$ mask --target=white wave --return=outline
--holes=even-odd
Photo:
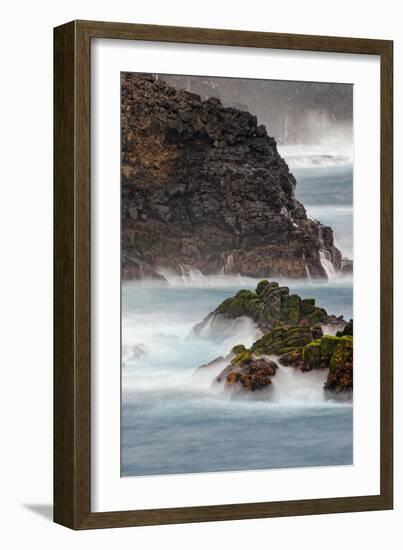
[[[343,166],[352,164],[353,160],[353,149],[349,144],[332,143],[325,142],[318,145],[286,145],[278,147],[279,153],[286,161],[290,168],[306,168],[310,167]]]
[[[290,406],[295,405],[305,405],[322,404],[327,400],[323,389],[328,373],[328,369],[318,369],[307,372],[303,372],[296,368],[279,365],[276,374],[272,378],[272,383],[273,391],[270,399],[275,402]]]
[[[329,252],[327,250],[321,249],[319,253],[320,257],[320,260],[323,268],[326,273],[328,280],[332,281],[336,278],[337,274],[337,273],[331,260]]]
[[[164,276],[170,287],[175,287],[180,288],[186,286],[196,288],[210,288],[239,287],[248,287],[252,284],[256,284],[261,278],[256,279],[254,278],[242,276],[238,274],[228,275],[225,266],[218,274],[206,275],[202,274],[200,270],[194,269],[189,266],[181,266],[181,273],[180,275],[168,269],[162,268],[158,268],[158,272]],[[154,286],[154,281],[150,280],[149,279],[148,284]],[[156,286],[160,286],[157,281]]]
[[[227,275],[231,273],[233,268],[233,254],[228,254],[228,256],[226,257],[223,265],[220,272],[221,275]]]
[[[241,343],[249,348],[256,340],[262,336],[262,333],[251,319],[245,316],[232,319],[228,319],[220,315],[215,315],[210,317],[198,332],[196,336],[194,330],[191,331],[191,335],[201,338],[213,340],[220,340],[229,350],[235,345]]]

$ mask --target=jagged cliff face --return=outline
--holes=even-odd
[[[223,107],[218,99],[212,98],[202,102],[199,96],[177,89],[151,76],[126,73],[122,75],[122,274],[124,278],[158,277],[159,269],[168,269],[180,273],[182,266],[198,269],[204,274],[237,273],[248,276],[281,276],[294,278],[327,277],[320,260],[320,252],[331,260],[336,270],[341,269],[341,254],[334,245],[332,229],[307,218],[304,207],[295,199],[294,190],[296,183],[285,162],[278,153],[274,139],[268,136],[264,126],[258,126],[256,117],[245,111]]]

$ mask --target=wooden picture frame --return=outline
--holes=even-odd
[[[239,519],[391,509],[393,505],[393,374],[392,368],[393,330],[392,228],[393,138],[393,42],[384,40],[284,34],[85,21],[73,21],[54,29],[54,354],[54,521],[73,529],[86,529]],[[362,54],[380,56],[381,70],[381,355],[381,451],[380,494],[368,496],[174,508],[91,513],[91,371],[90,367],[91,347],[90,227],[91,215],[90,172],[90,84],[91,80],[90,45],[93,38],[105,38],[229,46]]]

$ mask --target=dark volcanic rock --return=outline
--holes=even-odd
[[[337,331],[336,336],[342,336],[344,335],[353,336],[353,319],[349,319],[351,320],[346,324],[342,330]]]
[[[232,351],[236,354],[231,362],[216,378],[216,382],[224,382],[226,387],[231,386],[239,390],[248,391],[254,391],[263,389],[271,384],[271,377],[275,375],[277,367],[276,363],[270,360],[263,358],[257,358],[243,346],[235,346]]]
[[[225,107],[215,97],[202,102],[196,94],[173,88],[166,83],[151,76],[123,73],[122,78],[122,272],[125,279],[156,276],[159,268],[167,268],[179,273],[181,264],[198,269],[204,274],[225,273],[238,273],[249,276],[276,275],[295,278],[326,277],[319,255],[320,248],[325,251],[338,271],[341,266],[341,254],[334,245],[332,229],[307,218],[304,206],[295,199],[294,190],[296,182],[287,165],[278,153],[275,141],[249,112]]]
[[[342,258],[341,269],[341,273],[344,275],[351,275],[353,272],[353,260],[346,258]]]

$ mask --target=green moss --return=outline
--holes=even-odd
[[[294,294],[293,295],[289,295],[286,299],[288,307],[299,307],[300,303],[301,303],[301,299],[298,295]]]
[[[303,357],[304,365],[308,366],[313,367],[319,366],[321,359],[321,344],[320,339],[316,339],[318,340],[314,340],[305,346],[302,353]]]
[[[251,358],[251,351],[245,349],[245,351],[243,351],[235,356],[231,361],[231,364],[244,364],[248,362]]]
[[[300,308],[301,298],[297,295],[283,295],[281,299],[281,309],[280,307],[281,314],[281,318],[285,321],[296,324],[300,318]]]
[[[240,345],[237,345],[232,348],[232,352],[237,355],[247,350],[243,344],[238,344]]]
[[[297,348],[302,348],[312,340],[312,335],[310,330],[305,327],[298,327],[289,326],[285,327],[277,327],[262,337],[254,343],[251,349],[252,352],[259,355],[264,354],[270,355],[271,354],[281,355]]]
[[[311,298],[309,298],[301,300],[300,309],[301,316],[304,317],[314,312],[315,310],[315,299]]]
[[[258,284],[256,288],[256,292],[259,296],[260,295],[264,294],[266,290],[268,290],[270,286],[270,282],[267,280],[261,280]]]
[[[330,362],[330,371],[334,372],[341,367],[347,362],[351,362],[353,357],[353,340],[351,336],[345,336],[341,337],[338,345],[335,350]]]
[[[284,328],[295,327],[303,325],[308,328],[326,321],[327,315],[326,310],[315,307],[315,300],[311,298],[302,299],[296,294],[289,294],[289,287],[279,287],[278,283],[261,280],[256,287],[256,292],[246,289],[239,290],[236,295],[223,301],[217,308],[215,312],[230,318],[237,318],[245,315],[251,318],[265,330],[280,326]],[[321,334],[319,329],[314,337],[318,338]],[[273,337],[278,338],[277,334],[273,332]],[[297,340],[298,346],[302,342]]]
[[[238,291],[234,298],[239,298],[246,299],[244,298],[250,299],[256,297],[256,295],[253,291],[244,289],[239,291]]]
[[[273,339],[281,338],[284,334],[286,330],[284,327],[275,327],[270,333]]]
[[[325,310],[321,308],[315,308],[315,310],[304,318],[308,323],[311,326],[325,321],[327,315]]]
[[[244,315],[246,312],[245,304],[245,300],[241,298],[233,297],[235,298],[230,298],[226,300],[217,308],[217,313],[224,314],[230,317],[238,317]]]
[[[273,348],[274,342],[273,337],[271,333],[268,333],[262,337],[253,344],[251,348],[251,352],[256,354],[259,355],[265,354],[269,354],[273,353]]]
[[[324,335],[320,340],[321,344],[321,360],[328,365],[336,348],[340,342],[340,337],[328,335]]]
[[[218,306],[216,311],[219,313],[225,313],[233,302],[233,298],[230,297],[225,300]]]

